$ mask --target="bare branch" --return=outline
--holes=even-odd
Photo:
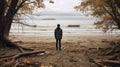
[[[22,24],[23,25],[31,27],[38,27],[36,25],[32,25],[26,24],[22,22],[12,22],[15,23]]]

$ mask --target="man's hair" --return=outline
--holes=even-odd
[[[60,24],[57,24],[57,27],[60,27]]]

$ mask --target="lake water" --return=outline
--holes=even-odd
[[[81,20],[83,21],[77,20],[32,20],[34,21],[29,20],[29,21],[24,22],[27,24],[34,25],[38,26],[36,27],[30,27],[19,24],[13,24],[10,32],[11,35],[29,35],[44,36],[54,36],[54,29],[55,29],[57,24],[60,24],[62,29],[63,29],[63,35],[66,36],[94,36],[98,35],[96,36],[100,35],[98,36],[105,35],[118,35],[116,34],[120,31],[114,32],[112,34],[108,33],[104,33],[100,30],[99,29],[95,29],[95,26],[93,25],[94,21],[92,20]],[[80,25],[80,27],[68,27],[68,25]]]

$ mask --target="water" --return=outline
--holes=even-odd
[[[90,36],[107,35],[105,34],[101,31],[102,30],[97,29],[96,30],[94,24],[93,26],[94,21],[92,20],[85,21],[81,20],[83,21],[78,20],[80,21],[76,20],[78,21],[73,20],[75,21],[69,20],[71,21],[67,20],[58,20],[60,21],[56,20],[44,20],[38,21],[40,20],[35,20],[33,21],[27,21],[27,25],[29,23],[31,25],[35,25],[38,27],[31,27],[25,26],[18,24],[13,24],[10,32],[12,32],[9,34],[14,35],[34,35],[39,36],[37,35],[42,36],[54,36],[54,29],[55,29],[57,24],[61,24],[61,28],[63,29],[63,35],[66,36]],[[68,27],[68,25],[80,25],[80,27]],[[112,35],[116,35],[116,32],[115,32],[113,33],[112,34]]]

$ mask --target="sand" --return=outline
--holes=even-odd
[[[33,49],[38,50],[45,51],[45,54],[39,54],[38,56],[28,57],[35,62],[39,62],[41,63],[41,67],[90,67],[91,65],[91,63],[89,62],[87,57],[86,54],[89,48],[94,48],[98,50],[100,49],[98,48],[105,48],[110,46],[109,43],[109,41],[113,41],[117,39],[116,37],[104,36],[64,36],[62,40],[62,50],[60,51],[56,51],[55,48],[55,41],[54,37],[50,36],[25,36],[21,35],[15,36],[11,35],[10,38],[12,41],[20,45],[21,46],[27,47],[30,48],[35,48]]]

